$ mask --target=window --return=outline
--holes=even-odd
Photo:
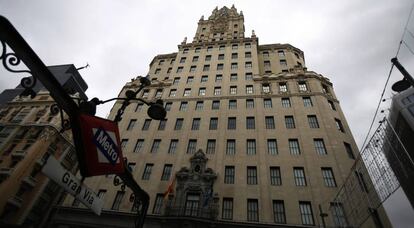
[[[251,69],[252,67],[252,62],[245,62],[245,68],[247,69]]]
[[[183,67],[178,67],[176,73],[179,73],[183,71]]]
[[[345,142],[344,141],[344,146],[349,158],[354,159],[355,159],[355,158],[351,145]]]
[[[124,191],[117,191],[117,193],[114,200],[113,204],[111,208],[113,210],[119,210],[120,205],[122,201],[123,197],[125,193]]]
[[[226,154],[229,155],[234,155],[236,151],[236,141],[233,139],[229,139],[227,140],[226,149]]]
[[[163,65],[165,61],[166,60],[160,60],[158,64],[159,65]]]
[[[199,210],[200,195],[198,194],[188,194],[186,199],[185,208],[185,216],[198,216]]]
[[[222,218],[222,219],[231,220],[232,220],[233,216],[233,198],[223,198]]]
[[[247,156],[248,155],[255,155],[256,153],[256,140],[254,139],[248,139],[246,145]]]
[[[336,126],[339,131],[344,132],[344,128],[340,120],[335,118],[335,122]]]
[[[187,79],[187,84],[191,84],[194,80],[194,77],[193,76],[189,76]]]
[[[161,214],[161,210],[163,205],[164,195],[162,194],[157,194],[154,202],[153,212],[151,213],[156,214]]]
[[[206,55],[205,57],[205,61],[211,61],[211,55]],[[203,70],[205,71],[204,68]],[[209,64],[208,67],[209,68]],[[205,66],[206,66],[206,65],[205,64]],[[208,69],[208,70],[209,70],[210,69]]]
[[[288,140],[289,146],[289,148],[290,154],[295,155],[299,155],[300,153],[300,149],[298,139],[290,139]]]
[[[332,213],[335,226],[340,227],[349,227],[348,224],[345,213],[342,203],[338,202],[331,202],[330,205],[330,209]]]
[[[196,152],[197,140],[195,139],[190,139],[187,147],[187,154],[194,154]]]
[[[302,223],[304,225],[314,225],[313,216],[313,214],[311,204],[310,202],[299,201],[299,205],[301,217]]]
[[[167,102],[165,105],[165,109],[166,111],[170,111],[171,110],[172,102]]]
[[[197,47],[199,48],[195,48],[195,53],[200,53],[201,49],[202,48]]]
[[[216,75],[215,80],[215,82],[221,82],[222,80],[222,75],[220,74],[218,75]]]
[[[278,56],[280,57],[284,57],[285,55],[284,51],[282,50],[278,50]]]
[[[259,220],[258,204],[258,200],[256,199],[248,199],[247,202],[247,220],[250,221],[258,222]]]
[[[224,60],[224,54],[219,54],[218,56],[218,60]]]
[[[262,92],[265,93],[270,93],[271,92],[270,87],[270,85],[268,84],[262,84]]]
[[[236,63],[231,63],[231,69],[234,70],[238,69],[238,64]]]
[[[264,104],[264,108],[272,108],[272,102],[271,98],[266,98],[263,100]]]
[[[263,57],[269,57],[269,52],[265,51],[267,52],[264,52],[262,53]]]
[[[266,115],[265,120],[266,129],[275,129],[275,125],[274,118],[273,116],[267,116]]]
[[[279,83],[279,91],[283,93],[288,91],[287,84],[286,82],[282,82],[284,83]]]
[[[282,67],[286,67],[287,65],[287,64],[286,60],[280,60],[280,64]]]
[[[308,120],[308,121],[310,128],[319,128],[318,120],[317,119],[316,115],[309,115],[307,116]]]
[[[201,83],[209,81],[208,80],[208,76],[204,75],[201,77]]]
[[[176,91],[178,90],[174,89],[171,89],[170,92],[169,97],[175,97],[176,95]]]
[[[161,141],[160,139],[154,139],[151,149],[151,153],[154,153],[158,152],[158,151]]]
[[[228,120],[228,127],[226,127],[230,130],[232,130],[236,129],[236,117],[229,117]]]
[[[322,174],[322,176],[324,180],[325,184],[325,186],[330,187],[335,187],[337,186],[336,183],[332,169],[333,168],[321,168]]]
[[[237,44],[233,44],[232,47],[233,51],[234,50],[238,49],[238,45]]]
[[[147,163],[145,166],[144,171],[142,177],[143,180],[149,180],[150,178],[150,177],[152,170],[153,164]]]
[[[163,90],[161,89],[157,89],[155,94],[155,98],[161,98],[162,96]]]
[[[246,117],[246,129],[255,129],[255,121],[254,117]]]
[[[168,151],[168,154],[175,154],[178,144],[178,140],[176,139],[171,139]]]
[[[152,119],[145,119],[142,129],[143,130],[148,130],[150,126],[151,120]]]
[[[157,68],[154,73],[155,74],[160,74],[158,73],[162,70],[159,68]]]
[[[220,45],[222,46],[219,46],[219,49],[220,51],[225,50],[225,46],[224,45]]]
[[[367,192],[368,194],[369,190],[368,192],[368,187],[364,179],[362,172],[355,170],[357,171],[354,171],[355,174],[358,181],[359,185],[361,189],[361,191]]]
[[[246,85],[246,94],[253,94],[253,85]]]
[[[246,102],[246,107],[247,109],[251,109],[254,108],[254,100],[252,99],[247,99]]]
[[[166,125],[167,119],[162,119],[164,120],[160,120],[159,123],[158,130],[164,130]]]
[[[144,90],[142,96],[143,98],[147,98],[149,93],[149,90]]]
[[[185,63],[186,59],[186,57],[182,57],[180,60],[180,63]]]
[[[191,130],[199,130],[200,124],[200,118],[194,118],[192,124]]]
[[[333,102],[329,100],[327,100],[329,106],[332,110],[336,110],[336,108]]]
[[[229,100],[229,109],[237,109],[237,100]]]
[[[209,130],[217,130],[218,122],[218,118],[210,118]]]
[[[207,142],[206,154],[213,154],[215,153],[216,141],[215,139],[209,139]]]
[[[233,95],[237,94],[237,86],[230,86],[230,94]]]
[[[175,125],[174,130],[181,130],[183,123],[183,119],[181,118],[177,118]]]
[[[165,164],[163,170],[162,176],[161,177],[161,181],[168,181],[170,178],[172,171],[172,164]]]
[[[144,139],[138,139],[135,145],[133,153],[134,151],[134,153],[138,153],[142,150],[144,143]]]
[[[322,155],[326,155],[327,153],[325,145],[323,139],[314,139],[314,146],[317,153],[317,154]]]
[[[250,43],[246,43],[245,46],[246,50],[248,48],[251,48],[251,44]]]
[[[312,101],[310,97],[302,97],[303,99],[304,107],[312,107],[313,106]]]
[[[213,49],[214,48],[210,46],[208,47],[207,48],[207,52],[211,52]]]
[[[282,185],[281,175],[280,168],[281,167],[270,167],[270,179],[271,185],[275,185],[279,186]]]
[[[275,223],[285,224],[286,222],[285,210],[284,205],[284,201],[282,200],[273,200],[273,209],[274,219]]]
[[[300,82],[298,82],[299,92],[306,92],[308,90],[307,87],[306,82],[302,81]]]
[[[293,116],[285,116],[285,124],[287,129],[291,129],[295,128],[295,124]]]
[[[298,186],[306,186],[306,180],[305,176],[304,169],[303,167],[294,167],[293,172],[294,170],[294,175],[295,185]]]
[[[192,95],[191,94],[191,89],[190,88],[186,88],[184,91],[183,97],[184,95],[184,97]]]
[[[179,111],[186,111],[188,106],[188,102],[181,102],[180,106]]]
[[[219,71],[223,70],[224,66],[224,64],[217,64],[217,70]]]
[[[256,185],[257,183],[257,170],[256,166],[248,166],[247,169],[247,184],[250,185]]]
[[[245,58],[251,58],[251,52],[245,52]]]
[[[287,108],[291,107],[291,105],[290,98],[281,98],[282,107]]]
[[[200,88],[199,91],[199,96],[205,96],[206,94],[206,88]]]
[[[267,149],[269,154],[272,155],[276,155],[278,154],[277,141],[276,139],[268,139],[267,142]]]
[[[214,90],[214,95],[221,95],[221,87],[215,87]]]
[[[203,68],[204,73],[205,71],[209,71],[210,69],[210,65],[204,65]]]
[[[230,76],[230,81],[237,81],[237,74],[236,73],[232,73]]]
[[[220,101],[219,100],[216,100],[212,101],[212,109],[215,110],[219,109],[220,105]]]
[[[136,119],[131,119],[128,125],[127,130],[128,132],[128,130],[132,130],[136,122]]]
[[[173,84],[174,85],[178,85],[180,80],[179,76],[178,78],[177,76],[175,79],[174,77]]]
[[[170,64],[174,64],[175,60],[176,59],[171,59]]]
[[[204,102],[202,101],[197,101],[196,104],[195,110],[203,110]]]
[[[192,60],[192,62],[198,62],[199,58],[199,56],[194,56]]]
[[[270,61],[264,61],[264,67],[266,68],[270,68],[271,66]]]
[[[142,111],[143,107],[143,104],[142,103],[138,103],[136,107],[135,112],[137,112]]]
[[[227,184],[234,184],[235,171],[235,167],[233,166],[225,166],[224,183]]]
[[[172,69],[171,66],[169,69],[168,67],[167,74],[171,73]]]
[[[326,94],[329,94],[329,90],[327,86],[323,84],[322,85],[322,92]]]
[[[187,48],[183,49],[183,54],[187,54],[189,50],[190,49]]]
[[[232,53],[231,58],[232,59],[237,59],[238,58],[238,54],[236,53]]]
[[[252,73],[246,73],[245,76],[245,80],[252,80],[253,78],[253,77]]]
[[[99,197],[97,198],[103,199],[105,194],[106,194],[107,190],[105,189],[100,189],[98,192],[97,196]]]

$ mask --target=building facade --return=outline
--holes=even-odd
[[[24,89],[18,87],[8,90],[0,95],[1,104],[0,115],[0,221],[1,227],[41,227],[45,224],[53,206],[57,204],[63,192],[60,186],[49,180],[41,171],[42,166],[49,156],[54,156],[68,170],[74,173],[77,171],[77,159],[71,135],[68,131],[63,132],[59,115],[54,114],[51,109],[58,108],[46,89],[38,82],[34,88],[36,95],[33,99],[28,96],[18,96]],[[72,94],[77,93],[74,98],[86,97],[84,93],[87,87],[73,64],[48,67],[49,69],[63,86]]]
[[[208,18],[201,17],[192,42],[182,41],[175,53],[156,55],[150,64],[151,86],[138,95],[145,99],[152,100],[163,99],[167,113],[166,120],[152,121],[146,114],[147,107],[141,103],[130,103],[119,124],[123,153],[127,158],[135,178],[144,190],[150,194],[151,200],[145,227],[205,227],[213,225],[219,227],[301,227],[322,226],[321,210],[329,215],[323,219],[327,226],[352,226],[345,216],[344,208],[331,202],[353,166],[358,150],[339,103],[329,79],[317,73],[307,70],[303,51],[289,44],[259,44],[259,40],[253,31],[250,37],[245,35],[244,16],[233,7],[215,8]],[[86,184],[97,191],[105,200],[103,216],[97,217],[78,205],[71,195],[67,197],[63,206],[56,208],[51,225],[66,227],[89,227],[100,225],[129,226],[133,221],[133,212],[137,209],[130,201],[130,189],[123,190],[113,185],[113,175],[85,179]],[[118,97],[124,97],[127,90],[135,90],[140,80],[131,80],[122,89]],[[110,112],[109,120],[114,118],[121,103],[116,103]],[[374,227],[373,222],[369,220],[363,226]],[[389,225],[386,216],[382,214],[385,226]],[[328,212],[335,206],[334,214]]]

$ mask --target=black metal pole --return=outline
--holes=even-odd
[[[319,203],[319,210],[322,223],[323,228],[326,228],[325,217],[329,216],[327,215],[329,214],[323,213],[322,207]]]

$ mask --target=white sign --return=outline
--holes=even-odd
[[[44,174],[54,181],[86,206],[91,209],[95,214],[100,215],[102,210],[103,202],[94,192],[85,185],[77,178],[74,175],[64,168],[61,165],[53,156],[50,156],[45,165],[43,166],[42,171]]]

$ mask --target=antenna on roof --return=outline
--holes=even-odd
[[[88,68],[90,65],[87,63],[85,66],[77,68],[77,70],[81,70],[85,68]]]

